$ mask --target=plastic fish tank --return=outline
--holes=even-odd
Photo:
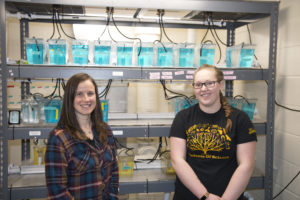
[[[154,66],[154,50],[153,43],[142,43],[142,46],[140,47],[139,43],[137,43],[135,49],[136,47],[135,55],[137,58],[137,60],[138,66],[145,67],[149,67]],[[140,52],[140,55],[137,54]]]
[[[67,45],[66,40],[60,39],[53,39],[49,40],[49,52],[50,64],[61,65],[65,65],[67,61]]]
[[[248,100],[243,102],[242,106],[242,110],[249,116],[250,120],[252,120],[255,113],[256,101],[258,100],[254,99],[248,99]]]
[[[132,150],[127,150],[123,148],[119,150],[118,151],[118,162],[119,174],[121,177],[124,176],[131,176],[133,175],[134,163],[134,154]]]
[[[120,66],[132,66],[133,64],[133,43],[129,42],[119,42],[117,45],[117,65]]]
[[[101,109],[103,117],[103,121],[106,122],[108,122],[108,100],[100,100]]]
[[[199,64],[200,68],[203,64],[213,65],[214,64],[215,48],[215,44],[202,44],[200,45],[199,54],[200,58]]]
[[[178,47],[178,67],[193,67],[194,63],[195,44],[179,44]]]
[[[252,67],[253,60],[255,51],[255,49],[254,45],[245,44],[241,44],[239,45],[234,46],[230,47],[227,47],[226,52],[226,65],[227,67],[231,67],[238,68],[236,67],[247,68]]]
[[[157,53],[157,66],[162,67],[173,67],[174,65],[174,49],[173,44],[162,44],[165,46],[161,46],[163,45],[159,43],[157,45],[156,43]]]
[[[192,106],[198,103],[198,100],[197,99],[193,99],[179,98],[175,98],[174,104],[175,108],[175,113],[177,113],[182,110],[190,107],[191,106]]]
[[[72,43],[72,52],[73,64],[82,65],[86,65],[88,64],[89,50],[89,45],[87,40],[73,40]]]
[[[47,100],[47,102],[45,102],[44,107],[45,123],[50,123],[50,124],[58,122],[60,117],[61,107],[62,100],[60,99],[50,99],[52,100]]]
[[[257,99],[240,99],[227,98],[228,101],[231,106],[238,109],[243,111],[247,114],[251,121],[253,118],[255,113],[256,103]]]
[[[47,63],[47,46],[43,39],[37,38],[25,38],[26,48],[26,54],[27,60],[29,64],[43,64]]]
[[[172,166],[170,152],[169,150],[166,150],[162,152],[160,156],[161,164],[161,168],[162,172],[164,172],[166,174],[175,174],[175,171],[173,167]]]
[[[110,65],[111,63],[111,58],[110,60],[111,52],[112,48],[111,43],[110,41],[98,41],[98,40],[94,42],[94,63],[95,65],[99,65],[103,66],[106,65]]]
[[[32,95],[27,95],[24,100],[23,98],[21,101],[21,119],[22,123],[27,124],[36,124],[40,122],[40,118],[39,105],[37,101],[35,101]]]

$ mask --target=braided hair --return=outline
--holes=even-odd
[[[230,118],[231,112],[232,114],[232,109],[226,98],[222,93],[220,90],[220,102],[223,109],[225,113],[225,117],[227,118],[227,123],[225,128],[227,133],[231,131],[232,126],[232,122]],[[205,69],[214,71],[218,82],[222,81],[224,80],[224,76],[222,71],[216,67],[211,65],[205,64],[202,65],[202,66],[195,70],[194,75],[194,79],[195,81],[195,77],[198,72]]]

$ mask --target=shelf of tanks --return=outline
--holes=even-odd
[[[161,79],[168,80],[193,80],[193,73],[196,68],[172,68],[150,67],[110,67],[88,66],[81,66],[67,65],[63,66],[53,65],[7,65],[9,78],[30,78],[34,79],[43,78],[50,78],[48,79],[57,78],[68,78],[72,75],[81,72],[87,73],[91,75],[94,79],[104,80],[113,79],[123,80],[127,79],[146,80],[157,80]],[[267,75],[269,71],[268,69],[254,68],[221,68],[224,74],[224,78],[227,80],[267,80],[268,76]]]
[[[174,187],[175,175],[169,175],[165,173],[162,169],[141,169],[137,170],[133,170],[132,176],[121,176],[120,181],[119,194],[137,193],[141,193],[162,192],[169,193],[174,191]],[[23,175],[17,174],[9,175],[8,182],[10,193],[10,199],[16,199],[39,198],[45,198],[46,194],[45,180],[45,176],[42,172],[41,174],[31,174]],[[248,185],[247,189],[263,189],[264,178],[262,173],[257,170],[255,170],[252,176]]]
[[[108,123],[111,127],[115,137],[165,137],[169,136],[170,127],[173,119],[145,119],[127,120],[123,119],[121,120],[109,120]],[[54,125],[36,124],[29,125],[25,125],[19,124],[21,125],[9,125],[7,133],[7,138],[11,140],[18,139],[31,139],[38,138],[47,139],[50,131],[54,128]],[[255,119],[253,121],[257,134],[262,135],[266,134],[266,123]]]

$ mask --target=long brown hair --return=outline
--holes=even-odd
[[[220,100],[222,107],[225,112],[225,116],[227,119],[226,130],[227,134],[230,130],[231,131],[232,126],[232,122],[229,117],[230,117],[231,113],[232,113],[232,109],[226,98],[222,93],[220,90]],[[193,77],[193,82],[195,81],[195,77],[198,72],[205,69],[214,71],[218,82],[222,81],[224,80],[224,76],[222,71],[216,67],[211,65],[203,64],[202,66],[195,70]]]
[[[64,95],[62,108],[59,122],[57,124],[56,128],[64,128],[73,138],[81,140],[86,140],[87,138],[82,129],[81,129],[75,114],[74,104],[74,100],[78,86],[83,81],[89,80],[93,83],[95,91],[96,99],[96,106],[94,110],[91,115],[92,128],[96,130],[100,140],[104,144],[106,144],[107,138],[107,128],[105,122],[103,121],[103,117],[101,109],[97,86],[93,78],[89,75],[85,73],[79,73],[72,76],[68,81],[64,90]]]

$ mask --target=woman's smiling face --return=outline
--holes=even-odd
[[[224,81],[218,81],[216,75],[215,71],[210,69],[204,69],[197,71],[194,77],[194,93],[196,97],[199,102],[200,108],[204,111],[210,111],[214,112],[219,110],[221,106],[220,99],[220,91],[224,84]]]
[[[76,115],[89,115],[92,113],[96,106],[96,97],[95,88],[91,80],[86,80],[84,81],[79,83],[79,84],[76,91],[74,101],[74,106]]]

